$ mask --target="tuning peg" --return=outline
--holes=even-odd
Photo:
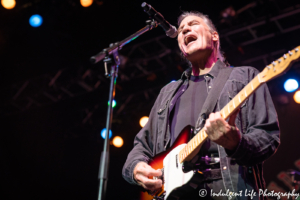
[[[280,59],[278,59],[278,61],[280,64],[282,60]]]
[[[283,56],[285,60],[287,58],[288,57],[284,54]]]
[[[290,50],[289,53],[290,56],[293,54]]]
[[[298,52],[300,50],[297,48],[296,47],[295,52]]]
[[[276,65],[277,64],[273,61],[272,63],[274,67]]]

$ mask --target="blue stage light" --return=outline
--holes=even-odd
[[[106,133],[106,128],[104,128],[103,130],[102,128],[101,135],[104,140],[105,139]],[[109,138],[113,137],[112,136],[112,132],[110,129],[109,134]]]
[[[32,27],[38,27],[42,24],[43,20],[41,16],[37,14],[33,15],[30,17],[29,22]]]
[[[285,80],[284,87],[287,92],[293,92],[298,89],[299,85],[297,81],[294,79],[288,79],[286,82]]]

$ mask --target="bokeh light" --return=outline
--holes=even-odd
[[[41,16],[37,14],[33,15],[30,17],[29,22],[32,27],[38,27],[42,24],[43,20]]]
[[[80,0],[81,5],[84,7],[88,7],[92,5],[93,1],[94,0]]]
[[[116,105],[116,101],[114,99],[113,102],[112,107],[114,108]],[[110,103],[109,102],[108,100],[108,107]]]
[[[9,9],[13,9],[14,8],[16,4],[15,0],[1,0],[1,3],[4,8]]]
[[[112,142],[114,146],[120,148],[122,145],[123,147],[123,140],[120,136],[116,136],[116,138],[115,136]]]
[[[300,91],[296,91],[298,92],[295,92],[294,97],[295,102],[299,104],[300,104]]]
[[[144,127],[148,121],[149,117],[145,116],[141,118],[139,122],[141,127]]]
[[[298,89],[299,84],[298,83],[295,79],[288,79],[286,82],[285,80],[284,87],[287,92],[293,92]]]
[[[101,136],[104,140],[106,136],[106,128],[102,129],[101,134]],[[109,134],[109,140],[112,136],[112,132],[110,129]]]

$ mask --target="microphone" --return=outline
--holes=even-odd
[[[164,30],[166,33],[166,35],[172,38],[175,38],[177,35],[177,31],[176,27],[172,25],[167,21],[166,21],[162,15],[158,12],[150,5],[145,2],[143,2],[141,6],[144,10],[150,17],[155,19]]]

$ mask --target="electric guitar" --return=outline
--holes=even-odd
[[[189,142],[190,134],[190,128],[186,127],[177,138],[173,145],[168,150],[157,155],[148,164],[155,169],[161,169],[163,172],[163,177],[148,177],[154,179],[161,178],[163,181],[163,185],[161,189],[152,193],[144,192],[141,193],[141,200],[150,200],[154,199],[159,200],[167,200],[174,199],[174,196],[179,196],[191,186],[194,178],[201,171],[194,170],[188,171],[184,170],[184,162],[192,160],[197,154],[208,136],[202,128]],[[248,97],[264,83],[286,72],[293,62],[297,61],[300,56],[300,45],[267,66],[236,95],[220,112],[222,118],[226,120],[237,110]]]

